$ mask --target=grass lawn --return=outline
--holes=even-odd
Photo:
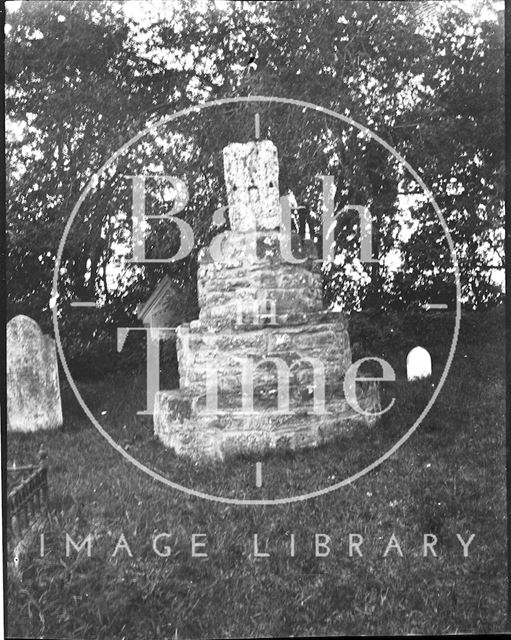
[[[8,580],[8,634],[12,637],[119,638],[181,638],[483,632],[504,631],[506,607],[506,546],[504,329],[500,333],[481,332],[481,339],[459,343],[452,369],[437,402],[415,434],[389,460],[351,485],[314,499],[276,506],[238,506],[203,500],[163,486],[132,466],[101,437],[85,416],[68,388],[63,390],[65,425],[61,432],[8,436],[8,459],[19,464],[35,462],[41,441],[49,449],[51,506],[45,533],[45,556],[40,558],[38,537],[21,562],[22,578]],[[151,418],[135,415],[145,404],[144,378],[119,375],[79,386],[87,402],[110,434],[135,457],[180,484],[225,497],[272,498],[300,494],[330,485],[367,465],[386,450],[410,427],[428,399],[429,383],[410,385],[403,381],[402,365],[393,388],[397,404],[373,429],[359,430],[317,450],[262,456],[263,486],[255,487],[255,458],[249,456],[204,466],[178,458],[152,437]],[[92,533],[91,558],[84,549],[66,556],[66,531],[77,543]],[[315,556],[315,534],[328,534],[330,553],[325,557]],[[438,556],[423,557],[423,534],[436,535]],[[154,554],[151,539],[161,532],[170,534],[158,544],[172,548],[168,558]],[[349,533],[362,535],[361,556],[348,554]],[[192,557],[192,534],[207,534],[197,539],[206,558]],[[402,558],[395,547],[382,557],[393,533],[401,546]],[[122,532],[133,556],[124,548],[112,557]],[[456,534],[466,541],[475,533],[466,558]],[[270,553],[269,557],[254,556],[254,534],[258,535],[259,551]],[[442,365],[434,367],[433,380],[438,379]],[[295,541],[295,556],[291,555],[291,533]]]

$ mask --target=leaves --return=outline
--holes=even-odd
[[[146,19],[135,19],[118,4],[107,2],[28,2],[8,14],[9,34],[6,42],[8,161],[8,266],[9,314],[28,313],[48,331],[51,281],[56,252],[68,216],[91,176],[128,138],[159,118],[203,100],[252,94],[290,97],[323,105],[368,126],[401,153],[420,174],[435,196],[457,245],[465,300],[474,306],[490,304],[501,296],[491,277],[502,248],[503,184],[503,41],[501,25],[443,2],[423,15],[414,3],[300,1],[284,3],[177,3]],[[169,137],[161,145],[156,136],[137,148],[118,170],[153,156],[171,171],[174,158],[189,158],[181,168],[193,190],[190,203],[183,215],[193,225],[198,249],[211,240],[211,214],[224,201],[220,150],[227,142],[250,138],[254,111],[260,111],[262,135],[271,137],[280,150],[282,194],[290,190],[304,208],[296,218],[297,230],[320,239],[320,172],[335,176],[338,210],[347,203],[369,203],[374,217],[373,245],[378,256],[399,255],[401,267],[358,268],[366,280],[346,274],[359,253],[357,229],[352,219],[341,219],[337,228],[340,262],[325,274],[325,299],[349,308],[406,306],[428,291],[437,292],[453,265],[433,209],[412,199],[409,209],[417,228],[406,240],[400,234],[400,195],[418,191],[418,184],[403,172],[380,145],[362,139],[357,131],[323,116],[277,105],[231,105],[214,114],[192,114],[175,127],[181,139]],[[131,222],[126,185],[104,178],[104,193],[95,193],[69,236],[63,261],[62,295],[67,299],[102,295],[108,300],[108,320],[130,317],[138,296],[149,293],[164,271],[163,266],[125,275],[112,286],[106,275],[116,261],[116,247],[131,235]],[[196,252],[166,269],[181,287],[194,275]],[[148,234],[148,250],[163,256],[176,241],[175,230]]]

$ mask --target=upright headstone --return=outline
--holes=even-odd
[[[54,429],[60,427],[63,422],[55,340],[44,335],[36,322],[27,316],[18,315],[7,323],[7,430],[28,432],[44,429]]]
[[[429,352],[425,349],[423,347],[417,346],[410,351],[407,357],[407,377],[409,381],[416,379],[426,378],[430,376],[432,372],[431,359]]]

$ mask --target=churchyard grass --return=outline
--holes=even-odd
[[[45,532],[45,556],[39,557],[39,537],[21,560],[21,580],[8,576],[8,632],[11,637],[122,638],[183,638],[482,632],[504,630],[506,581],[505,456],[504,412],[505,402],[503,331],[481,333],[480,339],[460,343],[447,381],[435,405],[415,434],[385,463],[352,484],[312,500],[277,506],[234,506],[200,499],[160,485],[124,460],[96,431],[63,384],[64,424],[63,431],[8,435],[8,460],[22,464],[35,461],[41,442],[49,451],[50,511]],[[174,481],[215,494],[249,498],[299,494],[337,481],[371,461],[374,452],[386,450],[412,423],[429,394],[428,383],[407,384],[400,370],[393,390],[397,399],[392,419],[383,418],[372,433],[360,432],[313,451],[262,456],[263,487],[255,488],[255,456],[230,461],[202,466],[179,459],[152,437],[151,418],[134,416],[145,405],[144,377],[116,376],[79,386],[97,418],[130,454],[167,474]],[[93,539],[90,559],[84,550],[66,556],[66,531],[78,544],[91,532]],[[152,548],[152,537],[165,531],[171,536],[159,544],[171,547],[170,557],[157,557]],[[331,552],[327,557],[314,557],[315,534],[328,534]],[[423,534],[437,535],[438,557],[423,557]],[[361,534],[363,557],[348,555],[348,534]],[[197,548],[209,557],[191,557],[192,534],[206,534],[206,546]],[[394,549],[382,557],[392,533],[400,543],[403,558]],[[475,533],[468,556],[464,559],[458,533],[466,540]],[[254,558],[253,536],[257,532],[260,552],[267,551],[271,557]],[[134,557],[123,548],[111,557],[122,532]],[[291,557],[289,536],[295,534],[296,555]],[[433,363],[433,380],[440,373]]]

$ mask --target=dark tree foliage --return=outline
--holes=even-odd
[[[317,104],[344,114],[377,133],[407,159],[434,194],[457,248],[465,304],[477,307],[495,304],[502,296],[491,275],[503,268],[503,30],[497,19],[483,19],[452,4],[438,3],[425,15],[422,2],[346,2],[310,0],[293,2],[182,2],[142,23],[134,22],[117,2],[28,2],[6,16],[10,30],[6,39],[8,208],[7,213],[8,245],[7,278],[9,316],[25,312],[51,331],[50,294],[57,249],[67,218],[94,172],[129,138],[162,117],[201,102],[226,97],[257,95],[293,98]],[[148,295],[164,272],[189,291],[189,316],[194,315],[197,251],[212,239],[212,213],[224,203],[221,150],[227,143],[252,138],[254,113],[260,113],[262,135],[272,138],[280,151],[281,193],[292,192],[301,208],[294,215],[296,230],[320,241],[321,173],[335,176],[337,213],[346,204],[369,204],[373,218],[373,248],[376,256],[399,255],[399,262],[392,267],[385,259],[349,270],[359,252],[359,226],[353,211],[340,215],[336,228],[339,259],[325,271],[325,300],[347,308],[402,309],[429,301],[453,302],[453,266],[443,230],[431,205],[419,197],[421,188],[383,147],[345,124],[314,112],[263,103],[235,105],[188,116],[175,123],[165,144],[155,137],[136,145],[118,165],[118,175],[145,161],[154,161],[167,174],[177,171],[172,158],[186,157],[179,170],[193,188],[183,217],[193,226],[196,241],[194,251],[181,262],[135,269],[120,275],[114,287],[106,275],[120,243],[127,243],[131,230],[130,195],[125,181],[104,175],[69,235],[62,261],[59,304],[102,297],[103,305],[94,317],[68,313],[62,321],[77,353],[85,354],[108,343],[98,326],[133,325],[135,306]],[[147,237],[148,255],[170,255],[178,240],[175,227],[155,223]],[[402,203],[410,210],[410,233],[400,233]],[[156,193],[153,204],[156,210],[168,204]]]

